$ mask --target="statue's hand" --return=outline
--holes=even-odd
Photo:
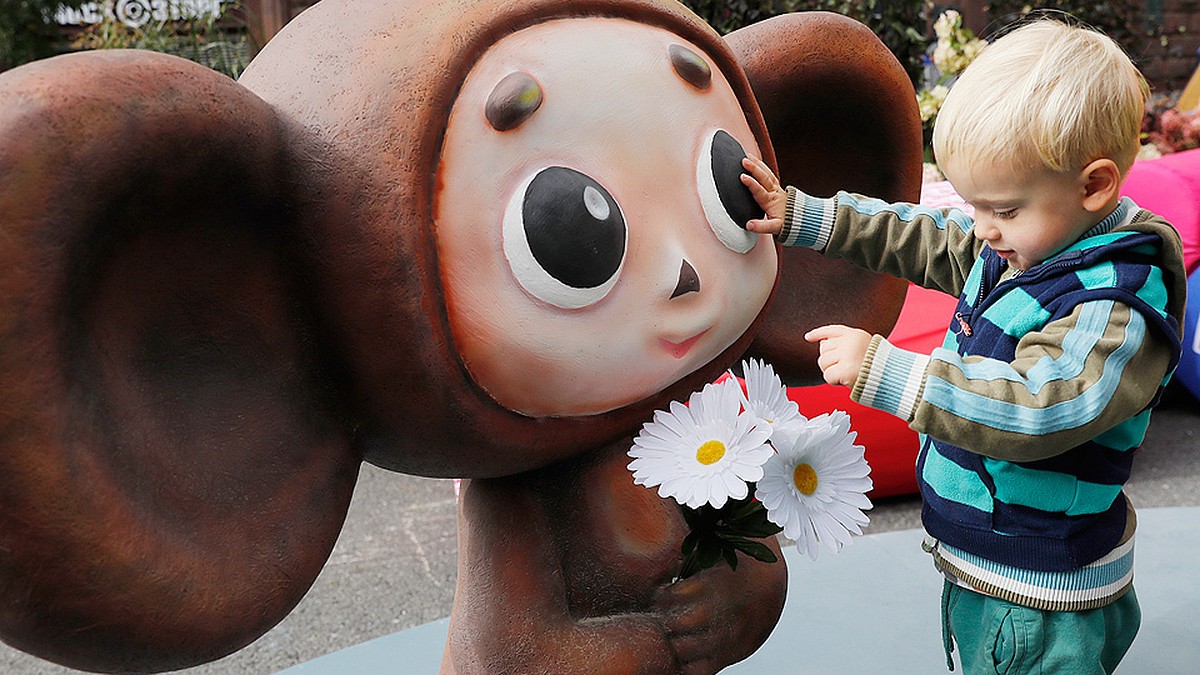
[[[736,572],[722,564],[660,588],[654,600],[655,609],[660,613],[665,632],[674,650],[682,673],[713,673],[750,655],[764,642],[779,619],[786,593],[786,567],[775,540],[766,541],[781,559],[775,563],[762,563],[742,556]]]

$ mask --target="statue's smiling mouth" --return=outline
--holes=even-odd
[[[659,342],[663,349],[675,359],[681,359],[688,353],[698,340],[708,332],[708,328],[697,334],[680,342],[676,342],[660,337]]]

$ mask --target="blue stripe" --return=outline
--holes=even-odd
[[[1015,463],[985,458],[983,463],[996,484],[995,498],[1005,504],[1028,507],[1051,513],[1063,513],[1069,516],[1089,515],[1106,512],[1121,492],[1122,486],[1118,484],[1106,484],[1084,481],[1071,474],[1033,469]]]
[[[1006,380],[1016,382],[1025,382],[1031,394],[1037,395],[1045,385],[1055,381],[1072,379],[1083,372],[1085,360],[1076,355],[1091,353],[1107,327],[1114,302],[1110,300],[1083,303],[1077,324],[1064,338],[1062,344],[1063,352],[1059,359],[1048,356],[1043,357],[1023,376],[1008,363],[997,359],[986,359],[974,362],[966,362],[955,352],[935,352],[932,358],[945,362],[961,371],[966,378],[974,380]]]
[[[845,204],[860,214],[867,216],[874,216],[885,212],[894,214],[902,221],[911,222],[920,217],[927,217],[933,220],[939,229],[945,229],[948,223],[953,223],[963,232],[969,232],[973,226],[973,220],[965,213],[958,209],[935,209],[917,204],[899,203],[889,203],[879,199],[860,196],[845,192],[838,192],[838,204]]]
[[[973,265],[964,284],[964,288],[961,297],[969,299],[979,297],[982,286],[984,269],[985,269],[985,257],[979,256]]]
[[[1054,258],[1058,257],[1065,253],[1076,251],[1085,251],[1112,244],[1127,237],[1139,234],[1138,232],[1130,231],[1123,231],[1121,232],[1112,232],[1083,238],[1079,240],[1059,253]]]
[[[1050,320],[1051,314],[1043,307],[1039,301],[1022,288],[1017,287],[1002,295],[984,311],[983,317],[1000,328],[1009,336],[1019,339],[1028,333],[1041,328]],[[1006,317],[998,322],[993,317]]]
[[[1106,359],[1101,377],[1093,386],[1075,398],[1042,408],[1034,408],[1000,401],[959,389],[944,379],[931,376],[926,380],[924,400],[961,418],[1000,430],[1029,435],[1043,435],[1081,426],[1096,417],[1107,405],[1120,381],[1125,366],[1141,347],[1146,331],[1145,319],[1138,313],[1133,312],[1122,344]],[[944,360],[944,352],[936,352],[937,356]]]
[[[1104,565],[1086,567],[1064,572],[1048,572],[1018,568],[991,561],[940,542],[938,547],[970,564],[1008,579],[1043,589],[1081,592],[1101,588],[1120,581],[1128,575],[1133,566],[1133,549],[1123,556]]]
[[[813,197],[797,190],[795,200],[792,207],[796,211],[791,214],[792,218],[783,241],[783,245],[814,248],[824,232],[826,241],[828,233],[832,230],[832,222],[824,223],[824,215],[827,211],[832,214],[833,208],[826,209],[826,204],[832,202],[832,199]]]
[[[824,223],[824,216],[826,212],[826,203],[830,200],[804,195],[804,201],[801,215],[800,230],[797,237],[797,246],[813,247],[820,238],[822,233],[831,229],[831,224]]]
[[[893,383],[894,386],[885,386],[878,389],[869,406],[894,414],[900,409],[902,396],[912,374],[917,354],[893,348],[887,351],[880,384]]]
[[[989,490],[978,474],[957,464],[939,453],[935,447],[931,446],[926,454],[922,475],[924,481],[936,494],[944,499],[974,508],[990,514],[993,509],[993,502]]]
[[[1093,439],[1095,443],[1117,451],[1125,452],[1139,448],[1145,437],[1150,422],[1151,410],[1148,409]]]

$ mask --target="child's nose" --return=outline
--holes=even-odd
[[[974,233],[976,238],[983,241],[991,241],[996,239],[999,235],[999,231],[992,222],[984,218],[976,218]]]

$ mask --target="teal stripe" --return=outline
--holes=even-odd
[[[1085,251],[1103,246],[1107,246],[1126,237],[1135,235],[1138,232],[1128,231],[1114,232],[1092,236],[1084,237],[1054,256],[1056,258],[1064,253],[1075,251]]]
[[[962,297],[969,298],[975,298],[979,297],[982,284],[984,265],[985,267],[984,259],[981,255],[973,265],[964,284],[964,288]]]
[[[1031,295],[1025,289],[1017,287],[1004,294],[983,313],[984,318],[1003,329],[1006,334],[1018,339],[1026,334],[1042,327],[1050,320],[1051,314]],[[1004,317],[999,319],[991,317]]]
[[[1097,443],[1105,447],[1122,452],[1126,452],[1140,447],[1145,437],[1151,419],[1151,410],[1146,410],[1141,413],[1125,421],[1093,439]]]
[[[1144,285],[1137,292],[1137,296],[1165,316],[1165,311],[1168,301],[1168,291],[1164,282],[1162,269],[1157,266],[1151,266]]]
[[[881,386],[876,392],[869,406],[895,415],[900,409],[903,392],[912,374],[916,360],[916,354],[908,351],[892,348],[887,351],[883,366],[883,373],[880,379]],[[886,386],[890,383],[895,386]]]
[[[972,362],[964,362],[956,352],[934,354],[933,358],[957,368],[970,380],[1002,380],[1025,382],[1032,395],[1037,395],[1043,387],[1052,382],[1074,378],[1083,372],[1085,360],[1078,355],[1090,354],[1108,326],[1110,315],[1115,303],[1110,300],[1088,302],[1080,306],[1080,316],[1075,326],[1063,339],[1063,353],[1057,360],[1047,355],[1041,359],[1023,375],[1006,362],[996,359],[988,359]]]
[[[1115,266],[1112,262],[1105,262],[1079,271],[1075,273],[1080,282],[1085,289],[1111,288],[1115,286],[1117,282],[1117,276]]]
[[[1121,486],[1083,481],[1069,474],[1033,469],[1009,462],[984,458],[984,465],[990,475],[994,478],[996,499],[1006,504],[1029,507],[1048,512],[1063,513],[1069,516],[1087,515],[1105,512],[1121,492]]]
[[[964,468],[941,455],[933,445],[927,452],[922,475],[924,481],[941,497],[950,501],[966,505],[988,513],[992,513],[993,505],[991,496],[987,487],[975,472]]]
[[[794,231],[790,233],[787,245],[813,248],[820,237],[821,231],[823,210],[822,205],[825,200],[800,193],[801,201],[796,205],[799,209],[798,222],[793,223]]]
[[[1103,565],[1090,565],[1079,569],[1062,572],[1038,571],[1018,568],[991,561],[939,542],[939,548],[969,564],[1015,582],[1026,584],[1042,589],[1064,591],[1084,592],[1105,587],[1118,582],[1125,578],[1133,568],[1134,557],[1132,548],[1124,556]]]
[[[796,241],[799,246],[812,247],[821,239],[822,232],[827,233],[831,224],[826,224],[824,216],[827,210],[826,205],[831,200],[804,195],[804,202],[801,216],[800,231]]]
[[[1121,493],[1122,489],[1120,485],[1099,484],[1080,480],[1077,486],[1076,499],[1066,513],[1069,516],[1087,515],[1102,513],[1108,510]]]
[[[948,223],[953,223],[963,232],[969,232],[973,226],[973,220],[965,213],[958,209],[936,209],[917,204],[899,203],[890,203],[882,200],[844,192],[838,192],[838,203],[847,205],[858,213],[868,217],[884,213],[892,213],[904,222],[911,222],[920,217],[927,217],[934,221],[938,229],[945,229]]]
[[[926,379],[924,400],[963,419],[1000,430],[1029,435],[1043,435],[1077,427],[1095,418],[1108,404],[1116,387],[1120,384],[1125,366],[1141,347],[1146,331],[1145,319],[1138,313],[1134,312],[1127,327],[1124,341],[1105,361],[1100,379],[1092,386],[1075,398],[1042,408],[1034,408],[997,400],[957,388],[944,379],[932,376]],[[937,354],[944,359],[944,351]]]

